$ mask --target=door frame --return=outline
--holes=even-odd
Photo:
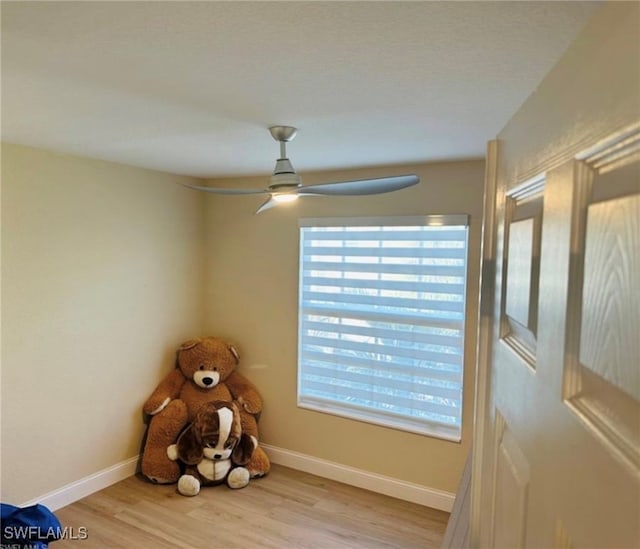
[[[481,506],[480,502],[482,491],[485,445],[488,441],[486,429],[487,407],[490,400],[491,374],[489,366],[492,348],[494,311],[495,305],[495,286],[497,227],[495,217],[497,198],[498,153],[499,147],[498,139],[487,142],[485,173],[485,185],[483,211],[483,225],[481,241],[481,276],[479,288],[477,358],[473,441],[472,454],[470,537],[472,547],[481,529],[480,512]],[[493,472],[489,470],[489,476],[492,477]]]

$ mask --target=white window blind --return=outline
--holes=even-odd
[[[464,326],[468,223],[466,215],[410,218],[337,219],[308,219],[300,221],[300,276],[299,283],[298,406],[452,440],[460,440],[461,428]]]

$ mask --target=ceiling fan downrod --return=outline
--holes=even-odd
[[[286,143],[294,139],[297,132],[297,128],[290,126],[271,126],[269,130],[273,138],[280,143],[280,158],[276,160],[276,164],[270,180],[269,190],[279,190],[294,189],[301,186],[301,178],[295,171],[286,153]]]

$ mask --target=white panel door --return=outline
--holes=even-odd
[[[490,147],[488,190],[495,182],[495,210],[489,209],[488,223],[493,223],[494,265],[484,267],[483,275],[492,274],[493,310],[482,328],[490,334],[487,385],[481,398],[478,435],[483,439],[474,472],[479,498],[475,511],[473,541],[474,547],[519,548],[640,548],[640,124],[632,124],[524,183],[494,173],[497,142]]]
[[[557,64],[488,147],[486,182],[475,430],[471,487],[471,548],[534,549],[640,549],[640,4],[636,2],[604,2]]]

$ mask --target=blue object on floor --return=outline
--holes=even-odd
[[[0,521],[2,525],[0,533],[0,537],[3,547],[12,548],[47,549],[49,543],[61,538],[63,534],[63,529],[59,520],[48,508],[40,504],[22,508],[2,503],[0,507]]]

